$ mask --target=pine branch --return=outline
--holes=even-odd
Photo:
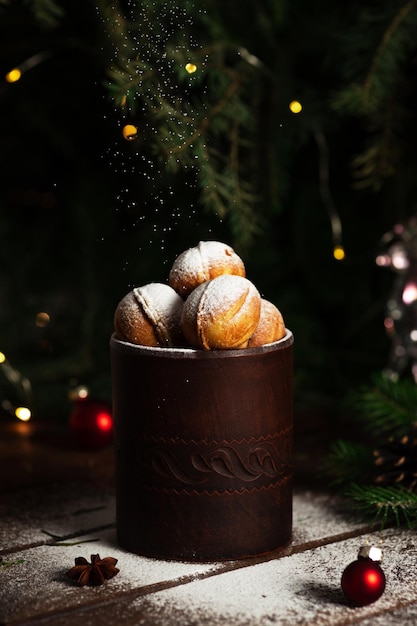
[[[417,5],[417,0],[409,0],[397,13],[387,27],[373,57],[369,70],[362,86],[364,106],[367,110],[372,99],[372,91],[377,83],[379,88],[380,73],[385,64],[390,61],[390,55],[392,54],[391,62],[397,66],[404,53],[408,43],[408,39],[401,29],[411,12],[414,11]]]
[[[175,145],[168,148],[163,148],[163,154],[166,156],[177,154],[191,147],[194,142],[204,136],[207,131],[208,131],[212,118],[221,113],[237,90],[242,79],[238,74],[233,82],[230,83],[224,93],[218,101],[210,110],[206,116],[202,118],[200,122],[194,125],[193,132],[180,144]],[[187,122],[191,128],[193,120],[187,117]]]
[[[353,177],[354,179],[353,188],[358,190],[372,187],[375,191],[379,191],[382,185],[383,180],[391,176],[395,173],[395,158],[397,150],[390,142],[392,134],[388,124],[381,135],[380,140],[372,144],[352,160]]]
[[[29,8],[40,25],[47,29],[52,29],[56,27],[64,16],[66,11],[54,0],[25,0],[25,3]]]
[[[392,3],[388,3],[384,9],[380,7],[374,11],[364,8],[354,26],[355,32],[349,33],[350,47],[347,51],[352,79],[346,87],[336,94],[333,100],[333,108],[338,111],[363,116],[372,116],[382,111],[387,102],[391,98],[395,84],[402,78],[401,63],[415,48],[415,30],[417,23],[417,0],[409,0],[392,15],[393,7]],[[368,41],[368,50],[364,50],[363,44],[364,40]],[[379,39],[375,40],[375,34],[379,34]]]
[[[398,526],[404,523],[410,528],[417,526],[417,494],[413,493],[405,488],[397,487],[384,487],[378,486],[353,484],[348,490],[346,495],[352,498],[356,503],[359,509],[367,516],[373,516],[376,522],[381,522],[383,527],[388,523],[393,522]]]
[[[207,211],[214,212],[223,220],[229,217],[234,238],[243,249],[248,246],[254,236],[258,233],[260,226],[260,218],[254,212],[253,208],[256,202],[256,198],[253,194],[251,187],[244,182],[231,168],[230,164],[225,159],[224,155],[217,152],[200,143],[199,148],[199,168],[198,183],[202,189],[200,197],[201,204]]]
[[[353,404],[359,412],[357,422],[364,432],[370,434],[372,447],[343,440],[336,441],[332,446],[328,456],[322,465],[321,472],[330,479],[332,484],[341,488],[347,488],[345,495],[353,499],[364,514],[373,517],[384,525],[392,521],[399,525],[406,523],[409,527],[417,525],[417,512],[416,467],[415,452],[417,448],[417,440],[415,436],[417,404],[417,386],[412,380],[402,379],[396,382],[380,373],[374,376],[372,385],[362,388],[355,397]]]
[[[355,408],[359,411],[361,418],[360,422],[365,430],[372,434],[374,438],[379,439],[389,436],[400,436],[407,432],[417,420],[417,385],[411,380],[394,381],[382,374],[374,376],[373,385],[369,387],[364,387],[359,391],[354,404]]]
[[[346,486],[358,481],[369,480],[374,472],[374,467],[371,452],[367,446],[358,443],[354,443],[344,440],[338,440],[332,444],[330,451],[321,468],[321,473],[330,479],[330,484],[334,486]]]
[[[135,143],[139,150],[148,151],[161,167],[174,174],[182,170],[192,173],[198,181],[199,203],[208,211],[229,222],[235,242],[242,248],[247,247],[259,229],[261,221],[256,212],[257,194],[254,189],[257,178],[246,155],[253,154],[255,141],[253,108],[253,81],[263,75],[264,69],[261,63],[254,62],[249,52],[241,53],[241,49],[227,41],[211,40],[213,25],[207,14],[201,22],[187,3],[181,3],[174,11],[183,11],[198,33],[204,23],[202,46],[191,46],[184,39],[181,29],[165,28],[163,3],[144,2],[133,21],[124,16],[116,2],[110,7],[103,1],[102,13],[114,50],[109,76],[109,94],[125,119],[141,128]],[[190,74],[184,69],[191,60],[198,70]],[[155,20],[157,10],[160,20]]]
[[[413,58],[416,48],[415,34],[417,27],[417,0],[409,0],[399,7],[388,1],[376,9],[370,9],[364,6],[355,23],[355,31],[348,32],[347,61],[346,73],[350,74],[349,83],[334,96],[332,103],[333,109],[338,113],[355,116],[363,121],[368,132],[368,137],[363,150],[352,162],[354,182],[354,188],[359,189],[370,187],[378,191],[386,179],[394,175],[402,163],[404,130],[413,112],[409,102],[406,75],[407,61]],[[364,41],[369,43],[364,50]]]

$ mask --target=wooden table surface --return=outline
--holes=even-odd
[[[117,545],[115,526],[114,464],[112,447],[91,451],[77,448],[62,429],[9,422],[0,427],[0,625],[42,624],[58,626],[116,624],[131,626],[165,626],[332,625],[359,624],[363,626],[417,624],[417,538],[414,530],[390,528],[379,532],[359,519],[344,500],[315,485],[306,486],[303,471],[296,472],[293,537],[289,545],[270,554],[243,560],[209,563],[191,563],[155,560],[128,553]],[[384,553],[383,567],[387,578],[386,592],[373,604],[360,608],[351,607],[344,598],[340,585],[342,570],[356,558],[360,545],[375,542],[381,546]],[[89,559],[93,554],[116,557],[120,573],[100,587],[79,587],[65,575],[79,555]],[[305,454],[299,456],[301,468]]]

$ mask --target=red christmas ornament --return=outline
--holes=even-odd
[[[347,566],[342,575],[341,582],[341,586],[344,593],[351,604],[356,607],[363,606],[370,604],[377,600],[383,593],[385,589],[386,580],[384,572],[378,562],[382,552],[377,548],[362,547],[359,552],[358,559]]]
[[[69,418],[70,431],[77,442],[83,447],[91,449],[97,449],[103,447],[112,443],[113,437],[113,419],[110,404],[85,397],[76,399]]]

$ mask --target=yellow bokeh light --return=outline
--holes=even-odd
[[[196,72],[197,68],[197,67],[195,64],[191,63],[187,63],[185,67],[186,71],[190,74]]]
[[[137,137],[138,131],[137,127],[131,124],[128,124],[123,127],[122,132],[124,139],[131,141],[135,139]]]
[[[344,259],[345,257],[345,252],[343,247],[339,245],[334,247],[333,254],[334,258],[339,261]]]
[[[292,113],[297,114],[301,112],[303,107],[299,101],[294,100],[289,103],[289,108]]]
[[[30,420],[31,418],[31,412],[29,408],[25,407],[17,407],[15,410],[15,414],[18,419],[25,422]]]
[[[6,357],[4,353],[2,352],[0,352],[0,364],[5,362],[6,361]]]
[[[12,83],[17,82],[21,77],[21,70],[18,68],[14,68],[6,74],[5,78],[7,82]]]

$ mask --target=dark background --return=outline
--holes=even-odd
[[[123,174],[123,162],[131,155],[132,146],[120,136],[120,115],[109,101],[105,81],[109,66],[108,42],[93,2],[57,2],[64,12],[51,28],[35,16],[30,2],[19,1],[0,4],[0,77],[30,57],[45,52],[45,58],[27,71],[18,83],[0,83],[1,184],[0,189],[0,349],[32,385],[34,415],[65,421],[70,407],[69,390],[84,383],[96,398],[111,399],[108,346],[116,303],[134,286],[153,281],[165,281],[175,256],[200,240],[217,239],[232,244],[245,261],[248,275],[265,297],[277,304],[295,337],[295,399],[297,412],[306,423],[317,410],[333,420],[344,413],[348,395],[386,365],[390,344],[383,328],[385,309],[395,274],[374,264],[383,234],[397,222],[406,220],[415,210],[414,125],[409,123],[402,135],[403,154],[379,188],[353,188],[351,162],[372,133],[367,119],[338,115],[329,104],[334,93],[349,82],[349,73],[344,71],[359,10],[375,9],[373,2],[308,2],[274,3],[286,17],[273,15],[273,3],[213,2],[209,7],[228,35],[273,68],[276,78],[263,131],[264,159],[269,141],[276,142],[276,126],[283,123],[281,159],[274,174],[262,182],[265,188],[277,182],[285,187],[277,210],[264,200],[262,229],[250,245],[241,246],[230,219],[221,220],[199,207],[194,187],[178,177],[156,169],[152,185],[144,178],[139,161],[131,174]],[[317,123],[326,137],[330,159],[330,182],[333,202],[341,218],[346,259],[335,261],[330,220],[320,192],[318,148],[314,133]],[[409,110],[415,106],[415,49],[401,62]],[[10,398],[19,391],[8,378],[0,389],[3,398]],[[298,98],[305,106],[299,117],[289,113],[287,103]],[[48,312],[51,321],[45,326],[36,323],[38,312]],[[364,50],[374,44],[363,35]]]

